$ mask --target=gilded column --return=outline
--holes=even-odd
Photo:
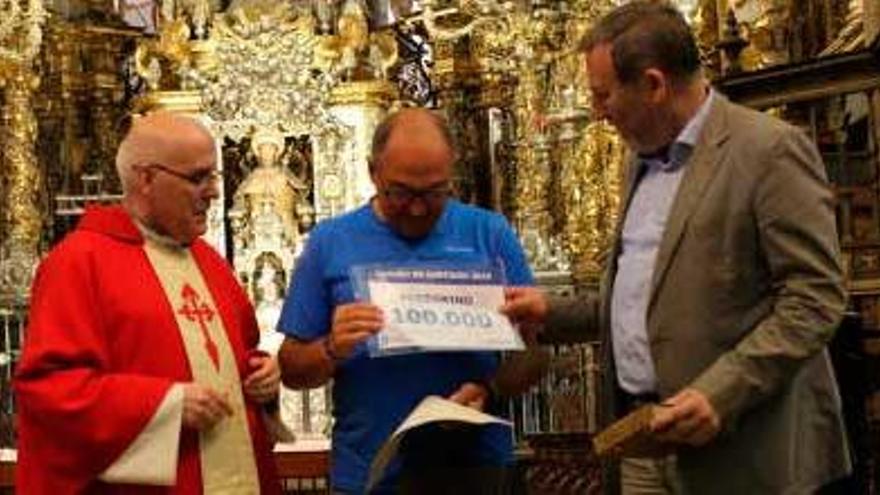
[[[456,195],[465,202],[478,202],[474,165],[476,144],[479,140],[479,125],[476,113],[481,112],[477,108],[476,95],[479,89],[479,81],[480,75],[478,63],[473,56],[470,45],[472,41],[468,36],[459,39],[437,41],[434,45],[435,66],[433,72],[433,79],[437,93],[438,107],[443,109],[457,142],[459,155],[454,172],[454,183]]]
[[[537,107],[540,93],[538,80],[534,72],[528,69],[521,72],[515,95],[515,112],[517,128],[516,151],[517,173],[519,180],[517,184],[517,223],[522,232],[532,230],[540,237],[546,236],[550,220],[545,198],[545,193],[549,171],[549,145],[539,124],[539,118],[541,109]]]
[[[570,260],[572,277],[579,286],[596,286],[602,272],[605,256],[618,214],[619,190],[619,174],[622,163],[624,146],[618,134],[604,121],[590,121],[591,100],[582,57],[578,52],[573,52],[557,60],[554,75],[557,85],[552,111],[546,117],[557,145],[559,169],[557,181],[559,192],[553,215],[560,223],[558,229],[564,249]],[[570,35],[569,39],[579,39],[580,35]]]
[[[554,206],[559,206],[558,197],[562,188],[559,182],[560,152],[559,143],[552,127],[554,81],[549,76],[559,65],[560,43],[559,34],[547,14],[540,15],[536,10],[531,16],[521,15],[513,19],[514,30],[519,34],[517,43],[523,46],[516,55],[518,83],[514,93],[514,112],[516,124],[517,225],[528,259],[536,272],[570,274],[569,256],[562,248],[558,217],[554,217]],[[550,201],[555,194],[558,201]],[[572,60],[580,60],[576,55]]]
[[[0,291],[16,294],[25,294],[30,286],[32,269],[36,264],[42,227],[42,218],[39,206],[39,197],[42,180],[33,146],[37,136],[37,124],[31,101],[32,96],[39,83],[38,77],[30,72],[29,66],[15,65],[5,74],[2,136],[0,143],[4,149],[2,167],[6,172],[6,193],[3,199],[7,235],[4,239],[2,253],[7,256],[2,271],[5,279]]]
[[[39,198],[41,179],[34,148],[37,134],[37,125],[31,99],[39,80],[32,70],[32,62],[42,46],[42,24],[46,15],[41,0],[15,1],[4,3],[4,29],[0,33],[0,84],[3,88],[2,125],[0,132],[0,171],[6,170],[4,196],[0,200],[7,234],[0,247],[0,296],[22,297],[27,294],[37,260],[42,226]]]
[[[598,121],[589,124],[585,130],[585,139],[580,142],[576,154],[578,161],[570,162],[563,172],[563,183],[576,185],[566,189],[564,197],[568,211],[565,229],[565,239],[567,250],[572,256],[573,266],[572,273],[579,282],[596,283],[601,275],[609,242],[613,235],[619,213],[621,167],[625,160],[625,147],[619,136],[607,123]]]
[[[129,41],[138,36],[138,31],[123,27],[87,26],[84,33],[91,70],[87,76],[92,98],[91,107],[94,140],[90,150],[91,172],[103,175],[105,187],[115,191],[120,189],[115,168],[115,152],[121,137],[117,135],[116,123],[126,113],[122,104],[124,88],[117,75],[125,57],[135,46]],[[93,2],[95,7],[104,2]]]

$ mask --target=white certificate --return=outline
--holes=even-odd
[[[494,267],[458,268],[373,266],[361,268],[356,277],[368,300],[382,309],[387,324],[371,343],[371,353],[375,355],[396,354],[409,352],[522,350],[524,346],[519,334],[506,316],[497,311],[504,301],[502,270]]]

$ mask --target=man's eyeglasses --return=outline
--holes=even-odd
[[[160,164],[155,163],[144,166],[144,168],[154,168],[185,181],[196,187],[201,188],[216,184],[222,176],[221,172],[217,170],[201,170],[190,174],[186,174]]]
[[[394,185],[383,188],[379,192],[393,207],[402,208],[407,206],[417,199],[420,199],[430,206],[439,206],[447,199],[451,192],[449,184],[422,190],[409,188],[410,187]]]

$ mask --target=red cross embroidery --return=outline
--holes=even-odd
[[[204,346],[210,357],[216,370],[219,371],[219,354],[218,349],[215,343],[211,338],[206,323],[211,321],[214,316],[214,312],[211,307],[202,301],[195,289],[194,290],[187,282],[181,290],[181,296],[185,303],[178,309],[178,313],[191,321],[198,323],[200,329],[204,340]]]

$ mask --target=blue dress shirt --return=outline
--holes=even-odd
[[[619,386],[625,391],[632,394],[654,393],[657,389],[656,376],[647,334],[647,311],[655,262],[667,220],[688,160],[706,120],[715,93],[711,92],[669,148],[668,157],[639,158],[639,176],[625,217],[612,294],[611,309],[612,344]]]

